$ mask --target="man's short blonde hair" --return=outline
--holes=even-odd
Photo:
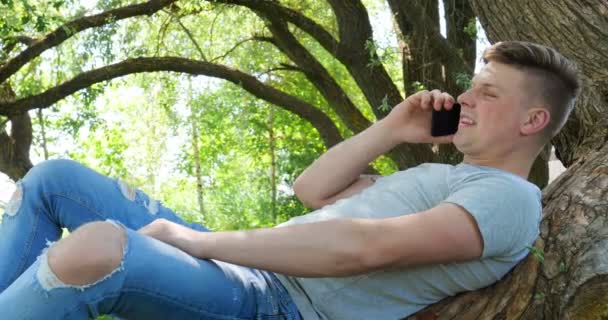
[[[530,88],[533,97],[539,97],[548,109],[551,116],[549,123],[542,133],[542,142],[546,143],[558,133],[565,123],[574,106],[577,97],[581,89],[580,79],[576,65],[562,55],[555,49],[534,43],[519,41],[507,41],[494,44],[484,52],[483,59],[485,63],[492,61],[509,65],[518,68],[530,76],[530,82],[526,87]]]

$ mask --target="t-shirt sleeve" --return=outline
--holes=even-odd
[[[443,202],[456,204],[468,211],[474,217],[484,242],[482,258],[510,255],[520,252],[532,243],[538,235],[540,217],[542,210],[540,199],[540,192],[537,188],[529,186],[525,181],[517,181],[510,177],[489,174],[476,176],[457,183],[450,188],[450,194]]]

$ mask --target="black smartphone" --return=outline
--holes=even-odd
[[[460,116],[461,107],[459,103],[455,103],[451,110],[447,110],[443,109],[440,111],[436,111],[434,108],[432,112],[431,135],[434,137],[450,135],[456,133],[458,127]]]

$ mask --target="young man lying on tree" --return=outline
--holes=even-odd
[[[553,49],[525,42],[502,42],[484,52],[485,67],[473,78],[472,87],[457,98],[462,108],[457,134],[437,138],[430,136],[431,110],[451,109],[455,98],[438,90],[417,92],[395,107],[389,115],[366,130],[327,151],[297,179],[294,188],[298,198],[317,211],[291,220],[276,228],[228,232],[210,232],[203,226],[186,223],[168,209],[138,190],[101,175],[75,162],[64,160],[46,161],[33,168],[19,184],[6,210],[0,230],[0,307],[3,319],[88,319],[104,313],[128,319],[399,319],[456,293],[481,288],[496,282],[528,254],[527,248],[537,239],[542,208],[540,190],[526,180],[534,160],[543,146],[561,129],[573,107],[580,85],[574,65]],[[461,165],[427,163],[382,178],[360,175],[371,161],[401,143],[451,143],[465,155]],[[45,250],[46,242],[59,240],[62,226],[74,231]]]

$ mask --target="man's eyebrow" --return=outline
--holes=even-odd
[[[486,82],[482,82],[482,83],[478,84],[483,87],[494,88],[500,90],[502,90],[503,89],[499,86],[498,85]],[[476,84],[475,79],[472,79],[471,82],[472,85],[474,86]]]

